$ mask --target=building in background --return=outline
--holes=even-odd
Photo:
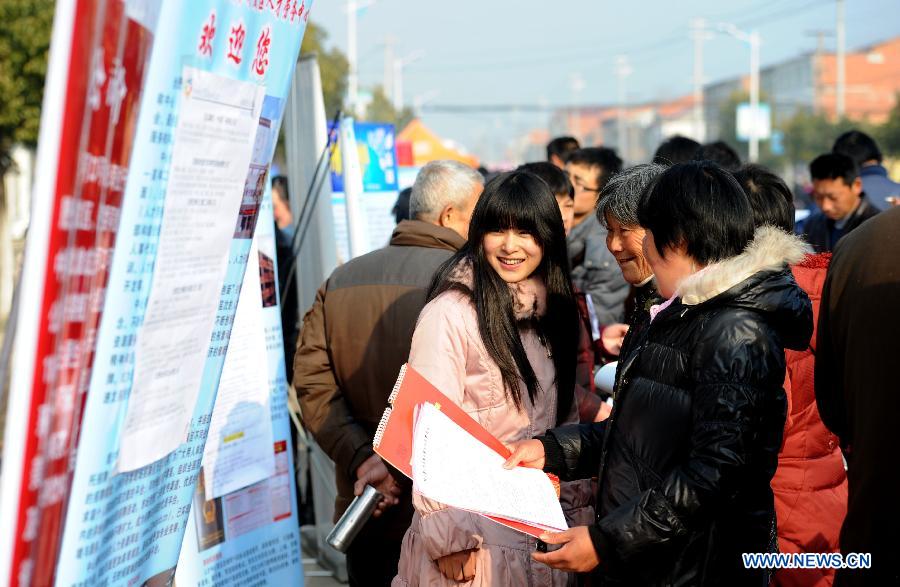
[[[823,114],[832,120],[836,119],[836,55],[832,52],[814,51],[762,68],[760,74],[760,88],[763,99],[772,105],[773,125],[783,124],[800,112]],[[846,56],[845,116],[853,120],[864,120],[877,124],[883,123],[897,103],[897,95],[900,90],[900,36],[889,40],[849,51]],[[724,108],[729,107],[734,97],[748,91],[750,79],[745,75],[710,84],[704,87],[705,121],[711,137],[720,136]]]
[[[545,161],[547,157],[546,149],[547,145],[554,137],[547,128],[538,128],[530,131],[513,142],[507,157],[512,161],[529,162]]]
[[[544,149],[546,141],[539,145],[531,143],[541,140],[546,136],[570,135],[578,138],[582,145],[589,146],[603,145],[616,148],[627,164],[649,160],[658,145],[664,138],[677,134],[692,136],[699,136],[693,113],[694,100],[691,94],[671,100],[630,105],[620,110],[616,105],[607,105],[563,108],[551,113],[549,131],[546,135],[533,131],[523,139],[524,144],[519,150],[523,152],[531,152],[537,148]],[[623,117],[625,145],[620,145],[618,129],[620,112]]]
[[[605,145],[617,148],[627,163],[647,162],[661,140],[677,134],[690,137],[706,136],[708,141],[723,137],[723,121],[730,117],[735,104],[749,89],[749,75],[742,75],[704,85],[703,128],[698,128],[693,114],[694,100],[691,94],[672,99],[629,105],[620,110],[615,104],[574,106],[557,109],[550,114],[549,133],[531,131],[518,140],[514,146],[521,160],[531,160],[545,145],[547,136],[572,135],[584,145]],[[819,49],[762,68],[760,73],[761,101],[770,103],[774,127],[782,126],[800,112],[823,114],[832,120],[836,118],[836,55]],[[897,104],[897,96],[900,91],[900,36],[847,52],[845,99],[847,118],[878,124],[883,123]],[[619,145],[619,114],[623,117],[625,145]]]

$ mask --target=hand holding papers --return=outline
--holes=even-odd
[[[525,523],[549,531],[561,531],[568,528],[552,483],[542,471],[520,467],[510,470],[503,468],[504,458],[471,435],[432,404],[424,403],[420,407],[414,430],[412,472],[416,489],[427,497],[448,505],[473,512]]]
[[[440,406],[440,410],[456,424],[489,449],[501,457],[501,461],[510,455],[509,450],[460,407],[454,403],[411,367],[407,364],[402,367],[393,391],[388,400],[390,406],[385,411],[373,440],[374,450],[379,456],[409,478],[413,477],[412,469],[414,425],[418,408],[426,403]],[[537,537],[545,532],[544,528],[502,517],[484,514],[496,522],[524,533]]]

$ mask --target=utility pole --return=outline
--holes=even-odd
[[[358,115],[358,61],[357,38],[357,20],[358,12],[374,4],[374,0],[347,0],[345,8],[347,15],[347,33],[348,37],[347,44],[348,75],[347,104],[349,111],[355,115]]]
[[[694,139],[701,143],[705,142],[706,133],[703,90],[704,78],[703,54],[704,42],[710,38],[711,34],[705,31],[706,21],[701,18],[695,18],[691,24],[691,37],[694,42],[693,87],[693,129]]]
[[[748,33],[729,23],[719,23],[718,29],[741,41],[748,43],[750,48],[750,100],[751,122],[749,130],[749,144],[748,153],[750,162],[757,162],[759,153],[759,124],[760,120],[759,107],[760,79],[760,36],[758,31],[754,29]]]
[[[626,78],[632,74],[633,70],[629,64],[627,56],[619,54],[616,58],[615,74],[617,78],[618,100],[617,123],[617,142],[620,154],[624,161],[630,160],[629,154],[628,135],[626,125],[626,118],[625,106],[627,98],[626,83]]]
[[[837,68],[836,77],[836,115],[838,119],[844,118],[846,110],[845,96],[846,88],[846,66],[845,62],[846,46],[845,13],[845,4],[844,0],[836,0],[836,35],[837,39],[836,64]]]
[[[385,96],[389,100],[393,100],[393,87],[394,55],[394,48],[397,39],[391,35],[386,35],[384,43],[384,60],[383,83],[382,83]]]
[[[347,33],[348,37],[347,44],[348,74],[347,99],[347,105],[350,112],[355,116],[358,100],[357,53],[357,18],[358,4],[356,0],[348,0],[346,5],[347,21]]]

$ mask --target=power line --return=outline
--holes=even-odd
[[[590,49],[570,47],[566,50],[548,54],[544,52],[540,58],[526,58],[520,57],[478,64],[474,67],[468,62],[460,62],[416,70],[414,75],[424,75],[457,72],[464,68],[466,72],[493,71],[497,69],[515,69],[555,63],[561,59],[566,59],[570,62],[587,63],[602,61],[612,62],[612,55],[595,52],[584,53]],[[663,50],[671,50],[687,43],[683,33],[684,26],[677,26],[671,33],[652,43],[622,49],[618,52],[640,57],[635,62],[643,61],[653,54]],[[764,21],[771,23],[776,19],[792,16],[816,5],[821,5],[821,0],[811,0],[801,5],[748,19],[736,21],[739,26],[747,26]],[[783,2],[768,2],[764,7],[779,5],[783,6]],[[715,16],[717,19],[726,17]]]
[[[415,75],[439,74],[464,71],[466,72],[493,71],[500,69],[515,69],[557,62],[561,59],[579,63],[602,61],[613,63],[612,56],[601,54],[595,49],[585,54],[585,49],[570,47],[565,50],[549,53],[543,52],[539,58],[519,57],[479,63],[462,62],[430,68],[416,68]],[[472,115],[505,114],[513,112],[536,112],[549,113],[564,109],[575,109],[579,107],[569,104],[548,105],[532,104],[432,104],[422,108],[423,112],[438,115]],[[823,6],[821,0],[810,0],[785,8],[785,0],[772,0],[758,6],[761,10],[778,6],[779,10],[735,21],[739,26],[746,27],[762,23],[766,26],[787,19],[817,6]],[[623,53],[640,56],[632,62],[642,62],[658,52],[672,49],[689,41],[684,35],[684,27],[680,26],[675,28],[671,34],[653,42],[622,50]],[[716,19],[728,19],[727,13],[708,17]],[[729,14],[738,15],[737,11]],[[746,10],[740,12],[746,14]]]
[[[613,57],[598,50],[597,43],[589,46],[577,47],[571,46],[563,50],[551,52],[543,51],[539,57],[515,57],[488,62],[477,62],[473,64],[471,60],[446,63],[434,67],[416,68],[415,75],[457,72],[464,68],[465,72],[484,71],[491,71],[501,68],[505,69],[524,68],[540,65],[556,63],[562,59],[572,62],[585,62],[608,61],[612,63]],[[675,27],[666,37],[652,43],[622,48],[616,48],[616,53],[624,53],[637,55],[673,46],[684,42],[682,27]]]
[[[586,63],[604,61],[612,62],[613,56],[597,50],[597,44],[593,43],[588,45],[570,46],[565,49],[556,51],[542,51],[539,56],[531,57],[519,56],[487,62],[474,63],[470,60],[457,61],[446,63],[436,66],[416,69],[411,75],[419,76],[457,72],[464,68],[466,72],[493,71],[497,69],[516,69],[556,63],[563,58],[571,62]],[[687,43],[683,33],[684,27],[679,25],[661,39],[651,43],[622,48],[616,46],[615,53],[626,53],[630,56],[641,56],[676,47]],[[747,26],[766,21],[792,16],[816,5],[822,5],[821,0],[811,0],[806,3],[770,13],[736,21],[739,26]],[[740,14],[747,14],[745,10],[717,14],[708,18],[718,20],[727,20]],[[771,0],[756,8],[765,9],[776,6],[784,6],[784,0]],[[478,56],[507,48],[498,48],[493,51],[488,49],[477,51]]]
[[[727,21],[747,15],[748,9],[746,8],[741,8],[743,9],[727,11],[723,13],[708,15],[703,15],[703,17],[709,21]],[[768,2],[758,3],[751,8],[757,12],[766,10],[773,6],[779,5],[784,6],[786,2],[783,0],[769,0]]]
[[[593,110],[607,110],[611,112],[616,108],[616,104],[588,104],[582,105],[554,104],[497,103],[499,104],[431,104],[422,107],[422,111],[429,114],[445,114],[449,115],[462,114],[472,115],[511,114],[532,112],[543,113],[553,113],[570,110],[575,111],[584,109]],[[778,106],[794,106],[807,104],[801,99],[789,99],[773,100],[769,99],[769,103]],[[651,100],[629,104],[628,108],[641,108],[668,101],[666,100]]]
[[[421,111],[427,113],[500,113],[511,114],[517,112],[552,112],[564,108],[578,108],[573,106],[542,104],[430,104],[422,106]]]
[[[790,17],[805,11],[810,8],[816,6],[829,6],[829,4],[818,0],[812,0],[801,5],[774,12],[766,15],[756,16],[747,19],[739,20],[734,23],[741,27],[746,27],[765,22],[767,23],[773,19],[780,19],[783,17]]]

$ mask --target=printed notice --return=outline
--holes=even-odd
[[[415,489],[428,498],[462,509],[524,523],[547,530],[562,531],[568,527],[554,489],[546,474],[539,470],[520,467],[510,470],[502,468],[504,458],[470,434],[432,404],[424,402],[419,409],[414,429],[413,454],[413,477]]]
[[[219,385],[204,454],[205,491],[207,501],[238,490],[274,475],[275,461],[270,406],[270,389],[268,380],[267,355],[262,304],[257,237],[252,243]]]
[[[145,318],[137,336],[134,377],[120,446],[118,471],[139,469],[171,453],[186,439],[200,386],[228,262],[229,252],[247,176],[265,90],[260,86],[187,67],[183,71],[182,99],[177,124],[154,273]]]

